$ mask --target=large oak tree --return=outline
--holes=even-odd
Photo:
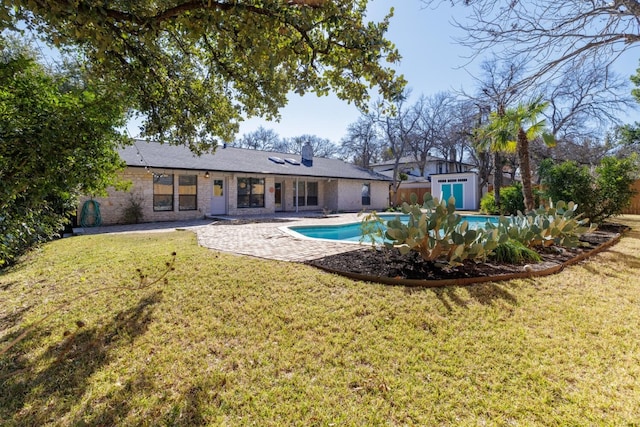
[[[242,118],[257,116],[273,119],[287,102],[288,93],[325,95],[331,91],[341,99],[366,107],[370,89],[376,85],[382,97],[391,98],[401,92],[405,81],[391,67],[400,57],[393,44],[384,37],[391,13],[379,23],[366,22],[366,0],[143,0],[130,2],[101,0],[18,0],[0,5],[0,26],[20,22],[44,35],[58,47],[77,49],[92,71],[109,80],[113,86],[131,95],[135,102],[132,107],[143,114],[143,136],[155,137],[171,143],[184,143],[195,151],[213,149],[219,140],[231,142]]]

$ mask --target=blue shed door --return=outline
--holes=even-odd
[[[451,196],[451,184],[442,184],[442,195],[441,197],[446,203]]]
[[[461,183],[455,183],[457,184],[453,184],[453,195],[455,199],[455,205],[456,209],[463,209],[464,205],[463,190],[463,184]]]
[[[442,184],[442,200],[445,200],[447,203],[452,194],[455,200],[455,205],[456,209],[463,209],[463,198],[464,194],[463,189],[463,183],[455,183],[453,184]]]

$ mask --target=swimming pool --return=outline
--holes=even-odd
[[[362,239],[362,226],[360,221],[354,223],[350,223],[335,225],[316,225],[294,226],[284,227],[283,229],[289,233],[299,238],[305,238],[347,242],[360,243]],[[462,215],[462,221],[469,221],[469,228],[475,228],[482,227],[488,222],[498,224],[498,217],[493,216],[471,215]],[[382,214],[378,216],[385,221],[393,219],[397,217],[406,222],[409,217],[408,215],[394,214]]]

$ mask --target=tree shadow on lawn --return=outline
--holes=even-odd
[[[8,290],[15,285],[19,283],[16,281],[12,281],[10,282],[4,283],[0,283],[0,290],[2,291],[6,291]],[[0,271],[0,275],[2,274]]]
[[[8,313],[4,315],[0,316],[0,332],[12,328],[20,323],[25,313],[33,307],[30,304],[29,306],[25,306]],[[9,342],[18,335],[14,335],[12,339],[6,341]]]
[[[624,264],[624,270],[615,270],[610,272],[606,272],[599,268],[595,267],[587,261],[580,264],[581,267],[596,276],[605,276],[618,278],[627,274],[622,272],[630,269],[640,271],[640,257],[623,252],[612,250],[610,247],[607,251],[615,256],[616,262]]]
[[[468,293],[471,299],[483,305],[488,306],[494,305],[496,302],[501,301],[513,306],[517,305],[517,298],[506,289],[504,285],[488,282],[490,283],[481,283],[468,285],[463,287]],[[448,312],[453,311],[454,305],[463,308],[467,308],[471,300],[460,297],[457,292],[462,287],[453,285],[441,287],[409,287],[405,289],[410,293],[417,292],[432,292],[441,302]]]
[[[109,351],[121,345],[129,345],[138,337],[146,332],[153,310],[153,305],[161,301],[161,291],[157,291],[139,300],[137,305],[115,315],[111,322],[99,327],[88,328],[78,323],[79,328],[74,332],[66,335],[63,340],[50,346],[31,364],[23,354],[27,349],[37,347],[38,338],[46,335],[45,327],[35,331],[27,338],[19,343],[0,359],[0,419],[13,421],[14,425],[45,425],[66,416],[69,411],[82,397],[90,383],[91,376],[110,361]],[[128,410],[127,399],[117,399],[117,404],[106,404],[116,414],[105,414],[99,424],[109,425]],[[41,372],[35,372],[34,367],[42,364],[47,366]],[[86,411],[79,413],[78,418],[91,412],[89,407]],[[77,419],[71,423],[87,424],[81,419]],[[16,337],[23,331],[18,331]]]
[[[627,238],[640,239],[640,230],[634,228],[624,233],[624,237]]]

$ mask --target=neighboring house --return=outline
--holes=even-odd
[[[424,169],[424,173],[421,172],[417,161],[411,155],[400,158],[398,172],[405,174],[407,179],[401,182],[398,192],[398,201],[409,201],[411,192],[416,194],[420,202],[425,193],[433,193],[432,189],[433,185],[432,175],[441,174],[465,172],[470,172],[475,167],[470,164],[454,162],[432,156],[428,156]],[[385,175],[392,179],[395,160],[384,161],[370,166],[375,171]],[[391,195],[391,201],[395,197]]]
[[[420,177],[428,179],[431,175],[436,174],[463,172],[471,170],[474,166],[470,164],[450,161],[438,157],[430,156],[427,157],[424,169],[424,173],[421,173],[418,163],[413,156],[403,156],[399,162],[399,172],[407,174],[410,177]],[[371,165],[371,169],[377,172],[382,173],[388,176],[392,176],[395,161],[394,159]]]
[[[384,175],[335,159],[313,157],[310,145],[303,147],[302,156],[296,155],[219,146],[214,154],[195,155],[186,147],[159,144],[138,140],[134,144],[121,150],[120,155],[127,165],[121,176],[133,184],[128,193],[110,189],[108,198],[97,198],[103,224],[122,223],[125,210],[135,202],[140,203],[144,222],[183,220],[202,218],[206,216],[268,214],[277,212],[382,210],[389,206],[388,191],[390,179]],[[87,198],[81,200],[78,219],[82,222],[82,207]]]

